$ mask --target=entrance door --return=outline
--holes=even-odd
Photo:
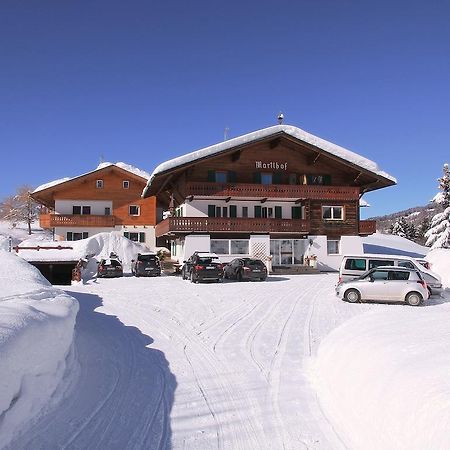
[[[290,240],[281,240],[280,243],[280,261],[281,265],[289,265],[293,264],[293,250],[292,241]]]

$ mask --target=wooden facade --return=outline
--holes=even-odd
[[[208,155],[193,162],[181,164],[155,176],[145,195],[156,195],[158,206],[165,210],[176,208],[197,200],[221,202],[225,211],[227,205],[247,201],[262,205],[268,202],[282,202],[303,207],[304,215],[300,220],[296,217],[261,218],[253,217],[207,217],[206,211],[198,211],[195,216],[171,217],[158,223],[155,236],[175,237],[193,232],[220,233],[261,233],[299,235],[324,235],[332,239],[342,236],[363,235],[375,232],[375,222],[359,221],[359,200],[364,192],[394,184],[390,181],[354,164],[320,151],[312,146],[283,135],[241,145],[237,148],[229,148],[226,152]],[[338,219],[323,217],[325,207],[339,207],[344,214]]]
[[[121,226],[156,226],[156,197],[142,198],[141,194],[147,180],[133,173],[114,165],[103,168],[58,184],[31,194],[34,199],[47,207],[51,211],[40,215],[40,224],[43,228],[66,227],[95,227],[99,228]],[[112,209],[108,215],[88,214],[62,214],[55,210],[55,202],[65,200],[80,204],[84,201],[111,201]],[[139,215],[130,215],[130,204],[139,207]]]

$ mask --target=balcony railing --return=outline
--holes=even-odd
[[[372,234],[376,232],[376,221],[374,220],[361,220],[359,224],[359,234],[362,235],[367,235]]]
[[[111,215],[73,215],[51,214],[40,214],[40,226],[43,228],[66,227],[114,227],[115,223],[115,217]]]
[[[186,182],[186,196],[204,196],[237,197],[260,198],[280,198],[324,200],[358,200],[360,192],[359,187],[343,186],[302,185],[276,185],[272,184],[268,185],[244,183],[224,183],[202,182]]]
[[[282,233],[286,232],[293,233],[309,233],[309,221],[297,219],[250,218],[221,218],[199,217],[170,217],[157,224],[156,229],[156,236],[158,237],[172,233],[179,234],[194,232],[259,232],[266,233],[270,232],[275,233],[279,232]]]

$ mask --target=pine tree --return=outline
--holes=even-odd
[[[444,211],[437,214],[432,218],[429,230],[425,234],[426,239],[427,237],[426,245],[435,248],[450,248],[450,174],[448,164],[444,164],[443,170],[444,174],[441,178],[438,178],[439,188],[442,192],[435,197],[435,201],[444,207]]]
[[[406,238],[408,234],[408,225],[404,216],[402,216],[393,224],[391,234]]]
[[[30,197],[31,188],[25,185],[18,188],[16,194],[5,199],[2,203],[1,208],[3,219],[7,220],[14,226],[20,222],[26,223],[28,227],[28,234],[31,235],[31,225],[38,217],[39,205]]]

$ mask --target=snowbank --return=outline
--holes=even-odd
[[[430,262],[431,266],[431,270],[437,273],[441,276],[442,282],[444,287],[450,289],[450,249],[434,249],[427,254],[426,259]]]
[[[450,320],[443,320],[443,316],[450,317],[450,303],[438,305],[419,308],[396,306],[378,312],[372,312],[352,319],[333,331],[322,341],[314,367],[314,381],[324,410],[339,433],[345,436],[347,447],[365,449],[446,449],[450,440]]]
[[[1,294],[0,301],[0,432],[1,439],[0,447],[7,445],[13,435],[18,432],[25,422],[35,417],[48,401],[62,379],[71,347],[76,316],[78,309],[77,301],[60,290],[53,288],[42,276],[39,271],[17,256],[0,250],[0,262],[2,269],[0,277]]]

